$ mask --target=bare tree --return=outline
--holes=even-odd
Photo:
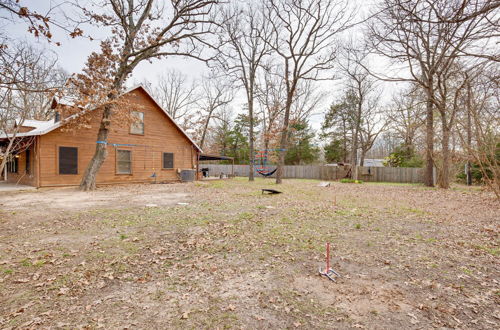
[[[344,60],[340,62],[341,71],[345,78],[346,88],[353,97],[351,99],[355,104],[350,115],[351,121],[350,126],[353,128],[352,137],[350,162],[352,167],[352,175],[354,179],[358,179],[357,163],[359,163],[358,154],[360,148],[362,155],[361,159],[364,160],[365,153],[373,146],[374,140],[385,126],[379,127],[379,121],[378,102],[380,93],[377,89],[375,81],[366,68],[367,66],[367,54],[365,50],[356,47],[351,41],[344,47]],[[361,161],[360,165],[364,165]]]
[[[296,93],[294,102],[292,103],[292,107],[290,117],[290,122],[296,123],[307,122],[312,115],[317,115],[321,103],[324,98],[326,94],[324,91],[320,91],[312,80],[302,80],[299,85]]]
[[[84,173],[80,186],[84,190],[90,190],[95,188],[96,175],[107,156],[107,141],[113,117],[119,113],[116,103],[127,79],[140,62],[172,56],[185,56],[205,60],[200,53],[203,45],[208,45],[205,38],[211,31],[211,26],[214,21],[210,15],[213,6],[218,4],[219,0],[173,0],[166,2],[151,0],[104,0],[98,12],[84,9],[87,15],[96,23],[111,28],[113,33],[112,37],[102,43],[101,52],[90,54],[84,72],[73,79],[75,90],[80,91],[78,99],[88,103],[73,107],[78,112],[82,106],[89,108],[88,101],[94,100],[102,110],[102,116],[97,136],[96,150]]]
[[[468,21],[476,18],[482,15],[488,15],[495,12],[500,6],[500,0],[463,0],[459,1],[455,1],[450,3],[452,15],[445,15],[436,7],[435,13],[436,15],[436,20],[433,22],[458,23]],[[499,25],[498,17],[495,19],[489,20],[489,23],[494,26],[498,27]]]
[[[212,76],[210,77],[203,78],[201,92],[197,105],[199,109],[200,126],[199,139],[199,145],[201,149],[204,146],[211,121],[217,115],[217,111],[222,109],[230,103],[233,99],[233,92],[231,86],[227,84],[227,82],[216,76]]]
[[[280,76],[269,72],[269,70],[265,70],[260,77],[260,80],[257,85],[258,88],[257,99],[259,103],[260,111],[262,118],[262,144],[264,151],[268,151],[281,130],[281,125],[286,98],[286,93],[284,83]]]
[[[388,119],[390,123],[390,128],[394,131],[396,135],[403,143],[406,147],[414,148],[416,136],[418,132],[423,126],[425,122],[425,104],[421,101],[422,97],[418,94],[419,90],[413,86],[410,86],[410,88],[406,90],[400,91],[394,96],[388,110]]]
[[[366,158],[367,153],[372,149],[379,136],[387,129],[388,123],[387,119],[382,111],[379,111],[377,104],[373,104],[368,106],[368,111],[364,112],[363,117],[361,129],[359,133],[360,145],[361,149],[360,162],[359,161],[360,166],[364,166],[364,162]],[[376,101],[373,98],[372,101]]]
[[[56,90],[64,84],[64,77],[53,73],[59,70],[56,65],[56,57],[46,51],[34,48],[24,43],[19,43],[9,47],[0,53],[0,69],[4,74],[0,83],[0,154],[2,158],[0,165],[0,174],[4,170],[6,163],[18,153],[30,147],[34,138],[22,138],[17,135],[21,132],[26,120],[31,119],[46,119],[47,111],[50,101]],[[38,116],[44,116],[44,118],[38,118]]]
[[[325,77],[321,74],[333,68],[334,62],[337,55],[336,42],[336,37],[350,26],[354,14],[348,8],[348,2],[339,0],[266,0],[266,18],[271,24],[271,39],[268,43],[276,57],[282,72],[286,93],[286,98],[280,145],[279,160],[276,175],[276,184],[282,183],[283,169],[288,141],[290,122],[290,114],[299,82],[303,80],[317,80],[331,77]]]
[[[195,102],[195,92],[196,88],[194,83],[189,84],[187,75],[177,70],[173,69],[168,71],[164,74],[158,76],[158,86],[153,89],[153,93],[167,112],[171,115],[174,120],[176,120],[185,116],[189,113],[191,104],[192,106]]]
[[[500,105],[499,67],[491,64],[484,67],[480,67],[469,73],[464,93],[461,96],[460,104],[463,109],[460,113],[457,121],[458,125],[457,130],[463,149],[466,153],[467,169],[467,181],[472,184],[471,171],[471,163],[475,164],[481,173],[483,182],[495,193],[498,199],[500,199],[500,118],[498,114],[498,109]]]
[[[236,78],[244,88],[245,92],[250,123],[249,124],[249,158],[250,160],[249,181],[254,181],[254,138],[255,114],[256,86],[258,70],[261,66],[266,55],[270,53],[269,41],[270,23],[264,15],[264,8],[259,4],[247,2],[240,6],[236,4],[228,8],[224,14],[225,22],[222,26],[223,34],[222,38],[227,40],[226,45],[220,49],[221,53],[220,60],[227,73]]]
[[[434,150],[434,110],[438,110],[440,115],[446,114],[449,95],[449,91],[444,92],[446,82],[453,73],[453,68],[462,56],[484,47],[485,37],[495,32],[489,22],[491,12],[480,14],[465,20],[455,19],[465,12],[458,4],[461,0],[448,1],[402,0],[384,0],[379,11],[369,26],[370,35],[368,40],[372,49],[379,54],[389,58],[396,64],[404,64],[410,73],[408,77],[396,77],[397,73],[391,76],[385,75],[382,79],[391,80],[408,81],[416,83],[426,95],[426,159],[425,182],[426,186],[433,186]],[[444,152],[444,160],[442,178],[440,185],[445,188],[450,185],[447,171],[449,158],[446,154],[448,143],[445,130],[442,145]],[[442,120],[447,123],[442,127],[447,130],[453,115]],[[439,90],[438,84],[443,85],[444,89]]]

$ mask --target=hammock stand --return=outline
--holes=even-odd
[[[267,165],[268,150],[258,150],[260,151],[256,151],[255,159],[256,158],[261,161],[260,162],[260,166],[256,168],[256,172],[261,175],[265,177],[269,177],[273,175],[277,170],[277,168],[276,168],[272,170]]]

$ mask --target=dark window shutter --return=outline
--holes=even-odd
[[[172,153],[163,153],[163,168],[166,169],[170,169],[174,168],[174,154]]]
[[[29,149],[27,150],[26,151],[26,164],[25,168],[26,174],[30,174],[31,170],[31,154]]]
[[[59,174],[78,174],[78,149],[75,147],[59,147]]]

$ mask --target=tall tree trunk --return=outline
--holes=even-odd
[[[429,91],[427,91],[426,112],[426,159],[426,165],[424,175],[424,184],[429,187],[433,187],[434,185],[433,173],[434,169],[433,153],[434,145],[434,120],[433,105]]]
[[[112,108],[113,108],[112,104],[107,104],[104,108],[102,117],[97,137],[96,149],[94,154],[86,169],[81,181],[80,185],[80,189],[84,191],[88,191],[96,189],[96,177],[98,172],[101,167],[107,156],[107,143],[111,121]]]
[[[364,166],[364,163],[367,151],[363,149],[362,149],[360,161],[360,166]]]
[[[468,83],[467,88],[467,150],[468,148],[467,152],[466,175],[466,180],[467,185],[471,186],[472,184],[471,158],[472,136],[471,110],[471,100],[472,96],[470,83]]]
[[[443,129],[442,144],[442,155],[443,159],[442,168],[440,175],[439,187],[447,190],[450,186],[450,152],[449,143],[450,137],[451,131],[450,133],[450,128],[446,124],[444,117],[442,120]]]
[[[293,94],[290,91],[287,96],[285,111],[280,144],[279,157],[277,169],[276,174],[276,184],[282,184],[283,171],[285,162],[286,151],[288,143],[288,136],[290,111],[292,103]]]
[[[94,154],[85,171],[80,184],[80,189],[84,191],[94,190],[96,187],[96,177],[101,167],[107,156],[107,144],[113,109],[115,107],[114,102],[120,96],[117,94],[121,89],[129,72],[134,68],[132,67],[128,68],[121,67],[118,71],[112,87],[114,91],[107,95],[108,102],[104,107],[96,142],[96,149]]]
[[[348,148],[347,147],[347,130],[345,126],[345,122],[343,122],[343,162],[344,164],[347,163]]]
[[[351,173],[352,179],[357,180],[358,178],[357,163],[358,143],[358,129],[356,128],[353,135],[353,140],[351,154],[350,160],[351,166]]]
[[[249,96],[248,102],[249,114],[249,140],[250,138],[249,145],[249,181],[254,181],[254,161],[255,157],[254,152],[254,125],[253,104],[254,106],[253,99],[253,90]]]

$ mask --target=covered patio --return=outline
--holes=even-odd
[[[231,163],[231,172],[230,174],[226,173],[227,178],[228,177],[234,177],[234,158],[232,157],[216,155],[208,154],[201,154],[199,157],[199,162],[206,161],[230,161]],[[207,167],[203,167],[203,163],[199,163],[200,168],[200,172],[202,173],[201,179],[208,179],[210,175],[209,170]],[[223,178],[222,173],[219,178]]]

